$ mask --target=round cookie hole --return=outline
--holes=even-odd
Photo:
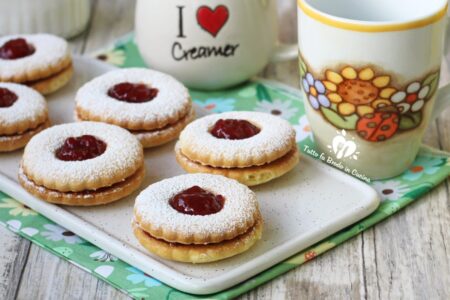
[[[137,83],[123,82],[118,84],[117,84],[110,88],[107,93],[109,97],[113,98],[117,100],[132,103],[144,103],[153,100],[158,94],[159,90],[155,88],[149,87],[148,85],[141,83]]]
[[[177,211],[184,214],[193,215],[203,215],[201,216],[209,215],[217,213],[222,210],[224,205],[225,199],[222,195],[216,195],[210,192],[205,190],[198,186],[194,186],[182,191],[171,198],[169,201],[170,206]]]
[[[0,57],[1,59],[10,60],[18,59],[26,57],[32,55],[35,51],[35,47],[30,44],[23,38],[16,38],[18,39],[13,39],[8,41],[1,46],[0,49]]]
[[[211,135],[217,138],[221,139],[236,140],[240,140],[250,138],[260,133],[261,129],[253,124],[246,120],[234,119],[219,119],[214,125],[210,131]]]
[[[68,161],[81,161],[85,160],[92,159],[101,155],[106,151],[107,144],[101,140],[91,135],[84,135],[77,137],[70,137],[66,139],[61,147],[56,150],[55,155],[59,160]]]
[[[18,100],[18,96],[13,92],[10,90],[9,89],[0,87],[0,108],[6,108],[11,106]]]

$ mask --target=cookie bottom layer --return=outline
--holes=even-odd
[[[0,135],[0,152],[8,152],[16,150],[24,147],[30,140],[33,136],[50,126],[50,121],[48,120],[35,128],[31,129],[19,134],[11,135],[4,136]]]
[[[144,148],[149,148],[159,146],[167,143],[176,139],[184,128],[191,122],[195,119],[195,111],[192,107],[187,115],[182,118],[177,122],[173,124],[167,126],[163,128],[149,131],[144,130],[140,131],[132,130],[128,130],[140,141]],[[76,111],[75,114],[75,121],[89,121],[83,119]]]
[[[182,118],[177,122],[160,129],[149,131],[129,131],[133,134],[139,139],[144,148],[156,147],[167,143],[177,138],[183,129],[191,122],[195,119],[195,111],[192,107],[187,115]]]
[[[258,218],[254,226],[250,228],[247,232],[233,239],[225,241],[219,243],[199,245],[189,245],[174,243],[170,243],[153,237],[141,229],[137,223],[133,221],[133,230],[136,237],[143,247],[152,253],[165,259],[182,262],[195,263],[205,263],[212,262],[228,258],[244,252],[248,250],[251,247],[261,238],[263,229],[263,222],[262,218]]]
[[[50,94],[62,88],[69,82],[73,75],[74,70],[72,64],[71,64],[56,74],[50,76],[46,78],[41,79],[31,82],[25,82],[25,84],[41,93],[41,94],[46,95]]]
[[[145,176],[145,167],[139,168],[134,174],[120,182],[108,187],[101,188],[93,191],[75,192],[62,192],[45,188],[36,184],[26,176],[21,166],[20,168],[18,178],[20,183],[28,192],[41,199],[50,203],[74,206],[92,206],[110,203],[123,198],[129,195],[139,188]]]
[[[178,144],[175,146],[176,157],[177,161],[186,172],[191,173],[207,173],[225,176],[236,180],[248,186],[253,186],[265,183],[281,176],[293,169],[299,163],[299,152],[296,145],[292,150],[282,157],[270,163],[264,165],[251,167],[239,168],[220,168],[202,165],[196,162],[192,161],[183,154]]]

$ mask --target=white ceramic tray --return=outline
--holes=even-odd
[[[258,198],[265,223],[263,237],[255,246],[245,253],[220,262],[200,265],[194,265],[167,261],[151,255],[141,247],[133,236],[130,224],[134,200],[138,192],[127,198],[110,205],[88,208],[74,208],[52,205],[39,200],[29,194],[18,185],[16,176],[22,151],[18,151],[8,154],[0,154],[0,189],[11,196],[94,244],[167,284],[182,291],[197,294],[208,294],[223,290],[241,282],[295,254],[309,246],[365,217],[375,210],[379,203],[376,192],[368,185],[322,163],[303,156],[298,167],[284,177],[254,189]],[[91,78],[112,69],[107,64],[84,58],[75,58],[75,76],[69,86],[48,98],[51,119],[54,123],[73,122],[74,95],[78,87]],[[174,143],[145,152],[147,175],[142,188],[156,181],[183,173],[182,169],[176,163],[173,150]]]

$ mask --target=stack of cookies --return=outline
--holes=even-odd
[[[47,106],[45,99],[36,91],[26,86],[13,83],[0,83],[0,152],[6,152],[16,150],[24,147],[32,137],[50,125]]]
[[[107,124],[95,122],[81,122],[54,126],[41,132],[32,138],[25,148],[19,172],[19,181],[26,190],[37,197],[51,203],[78,206],[90,206],[109,203],[126,197],[138,188],[142,182],[145,175],[144,159],[142,146],[136,138],[127,131],[119,127]]]
[[[221,175],[235,179],[244,184],[250,186],[258,185],[267,182],[283,175],[295,167],[299,161],[299,154],[295,139],[295,129],[286,121],[270,114],[255,112],[229,112],[204,117],[193,122],[186,127],[181,134],[175,150],[178,163],[189,173],[208,173]]]
[[[187,88],[178,81],[169,75],[143,68],[130,68],[132,69],[115,70],[98,77],[87,83],[79,90],[76,96],[76,105],[75,118],[80,121],[95,121],[104,122],[120,126],[128,130],[138,138],[144,147],[152,147],[164,144],[172,140],[176,139],[185,126],[195,118],[195,114]]]
[[[151,185],[141,192],[135,201],[133,227],[135,235],[144,248],[163,258],[182,262],[199,263],[205,263],[224,259],[246,251],[260,239],[263,231],[263,220],[260,213],[255,193],[245,186],[236,181],[222,176],[202,174],[189,174],[166,179]]]
[[[0,37],[0,82],[10,82],[23,84],[33,88],[44,95],[52,93],[66,85],[73,75],[72,59],[67,42],[63,39],[53,35],[45,34],[30,34],[32,35],[9,36]]]

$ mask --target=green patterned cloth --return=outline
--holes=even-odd
[[[388,180],[372,182],[372,186],[378,191],[382,199],[381,205],[373,214],[361,221],[329,237],[306,250],[301,252],[244,282],[222,292],[206,296],[196,296],[177,291],[93,245],[6,195],[0,192],[0,224],[25,238],[83,269],[137,299],[190,299],[194,298],[225,299],[233,298],[254,288],[308,261],[351,238],[375,224],[390,216],[419,198],[450,176],[450,155],[424,146],[415,162],[403,175]],[[290,121],[297,131],[297,142],[302,146],[307,145],[314,148],[314,143],[304,111],[303,98],[298,91],[270,82],[256,80],[236,88],[218,92],[201,92],[191,91],[192,99],[199,105],[211,112],[222,112],[234,110],[249,110],[273,113]],[[94,54],[99,58],[122,67],[142,66],[143,63],[131,38],[127,37],[118,42],[114,47],[104,52]]]

